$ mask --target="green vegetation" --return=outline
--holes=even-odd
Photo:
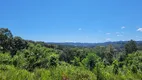
[[[136,42],[132,40],[127,43],[126,43],[124,48],[113,47],[113,45],[103,46],[98,46],[90,48],[91,47],[79,47],[55,45],[42,42],[37,42],[25,40],[19,37],[13,37],[12,32],[11,34],[10,30],[4,28],[0,28],[0,80],[142,80],[142,51],[138,50]]]

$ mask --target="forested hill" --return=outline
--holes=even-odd
[[[114,42],[110,42],[98,43],[87,43],[73,42],[63,42],[61,43],[57,42],[59,43],[55,42],[47,42],[47,44],[55,44],[59,45],[70,46],[83,47],[92,47],[101,46],[105,46],[112,45],[117,48],[124,48],[125,44],[129,41],[118,41]],[[142,49],[142,41],[136,41],[137,45],[139,49]]]
[[[141,42],[137,42],[137,43],[133,40],[131,40],[127,42],[110,42],[97,44],[83,43],[85,44],[79,43],[53,43],[37,42],[30,40],[25,40],[20,37],[14,36],[10,30],[6,28],[0,28],[0,80],[142,80],[142,51],[137,47],[141,46]],[[81,46],[82,44],[82,46],[87,45],[86,47],[78,47]],[[117,43],[118,48],[114,47]],[[124,47],[119,46],[118,44],[124,45],[122,46]],[[89,46],[96,46],[94,47],[87,47]]]

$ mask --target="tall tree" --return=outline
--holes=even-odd
[[[11,32],[8,28],[0,28],[0,34],[3,35],[7,36],[8,38],[12,38],[13,36]]]
[[[85,66],[86,67],[90,70],[92,71],[93,69],[99,61],[100,59],[101,58],[97,56],[96,53],[89,53],[87,56],[82,62]]]
[[[18,50],[24,49],[27,48],[27,41],[24,40],[20,37],[14,37],[11,43],[11,47],[12,47],[10,50],[12,56],[14,56]]]
[[[114,47],[111,45],[110,45],[106,47],[105,56],[106,62],[105,60],[106,64],[112,64],[113,60],[114,51]]]
[[[10,30],[6,28],[0,28],[0,45],[2,50],[5,51],[12,49],[11,48],[10,44],[11,44],[12,41],[11,41],[13,37],[13,36]]]
[[[0,28],[0,50],[4,51],[2,52],[9,51],[10,51],[12,57],[13,56],[14,56],[18,50],[19,50],[23,49],[27,47],[27,42],[21,38],[19,37],[14,37],[13,39],[13,36],[10,30],[6,28]]]
[[[130,40],[130,42],[129,40],[127,44],[125,44],[125,48],[126,54],[133,53],[131,52],[136,52],[137,50],[137,45],[135,41],[134,40]]]

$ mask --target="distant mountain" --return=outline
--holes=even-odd
[[[98,43],[83,43],[75,42],[77,43],[71,42],[60,43],[50,42],[48,44],[64,45],[69,46],[85,47],[91,47],[102,46],[113,45],[115,47],[123,48],[124,46],[127,42],[128,41],[118,41],[114,42],[110,42]],[[137,41],[135,42],[139,45],[137,46],[142,46],[142,41]]]

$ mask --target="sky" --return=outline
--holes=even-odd
[[[37,41],[54,42],[83,42],[94,43],[98,42],[115,41],[124,41],[132,39],[137,40],[137,41],[142,40],[142,0],[0,0],[0,28],[8,28],[12,32],[14,36],[19,36],[25,39]]]

